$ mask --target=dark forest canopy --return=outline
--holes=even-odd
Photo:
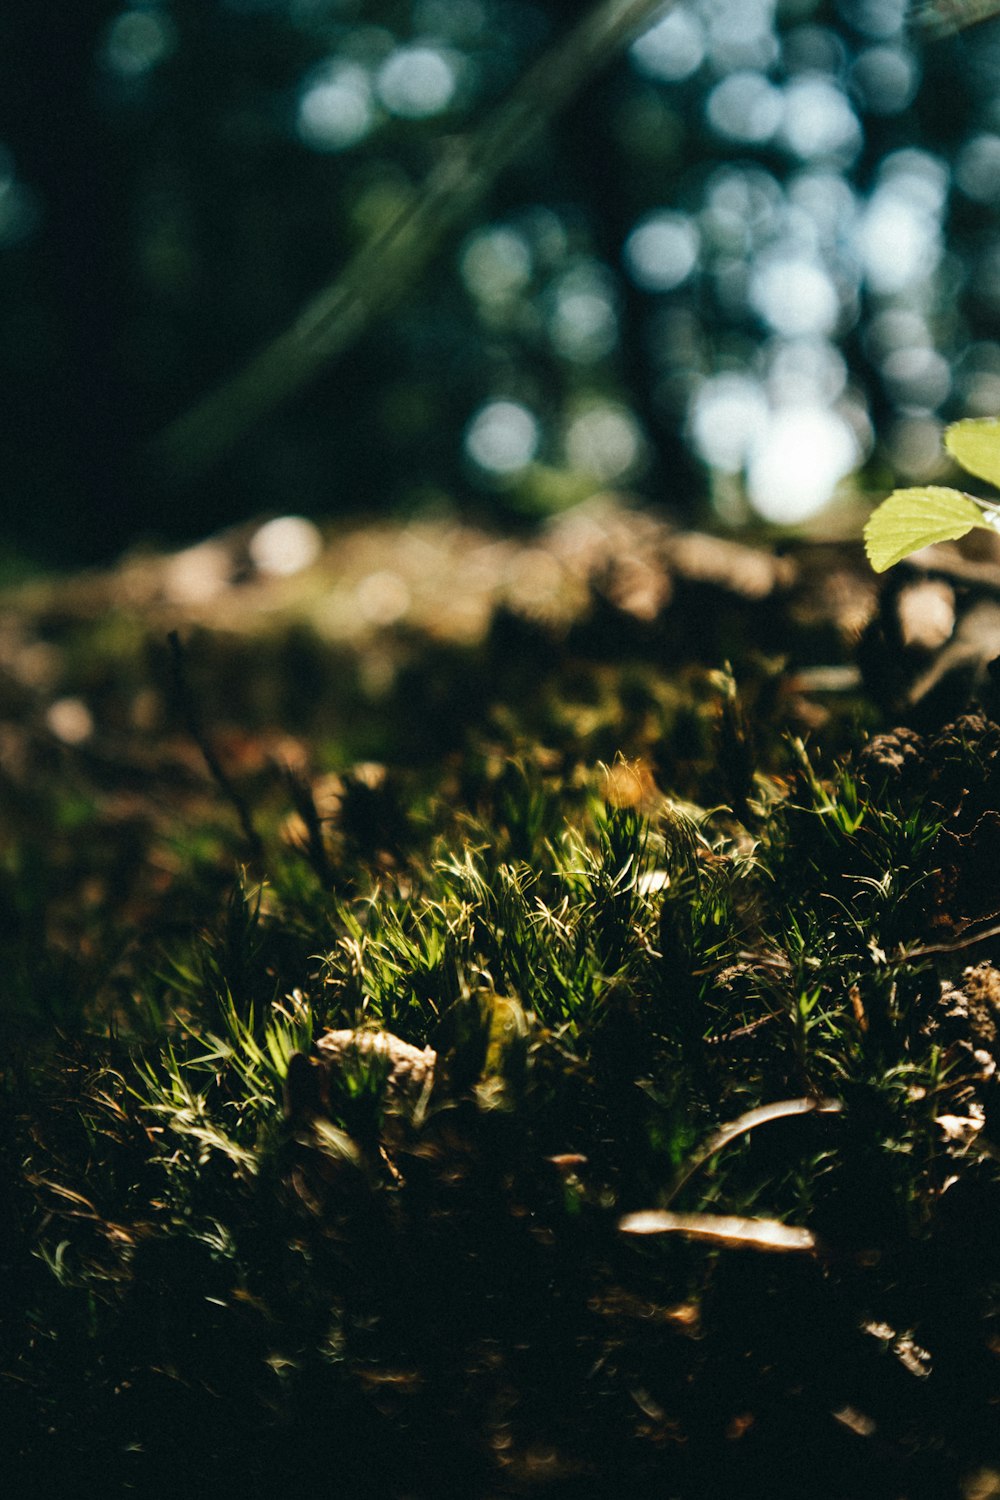
[[[440,502],[504,514],[546,514],[603,486],[624,484],[689,516],[706,505],[720,522],[801,520],[824,505],[839,480],[864,472],[874,487],[937,477],[943,422],[1000,410],[1000,22],[955,26],[990,6],[917,6],[930,28],[900,0],[676,0],[629,48],[609,51],[564,104],[525,143],[396,285],[369,290],[391,306],[282,406],[262,412],[212,465],[182,483],[150,441],[290,328],[321,292],[427,198],[427,184],[483,138],[508,95],[529,76],[538,116],[546,116],[545,85],[585,17],[614,7],[536,0],[149,0],[131,5],[63,0],[44,8],[9,0],[0,17],[0,371],[8,417],[1,442],[7,551],[59,562],[103,559],[137,538],[186,539],[248,514],[407,510]]]

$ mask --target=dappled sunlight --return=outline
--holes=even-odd
[[[861,1493],[888,1500],[935,1459],[930,1493],[988,1495],[998,1178],[990,1138],[1000,974],[988,959],[965,967],[963,948],[997,931],[984,869],[995,852],[989,810],[1000,727],[970,713],[936,731],[865,734],[876,706],[852,665],[854,640],[880,606],[858,548],[791,544],[780,550],[679,529],[604,492],[516,540],[450,517],[324,528],[322,554],[304,578],[252,567],[251,548],[290,514],[220,534],[232,582],[210,605],[179,607],[162,596],[166,559],[145,552],[111,571],[26,590],[0,622],[3,852],[5,1027],[17,1093],[4,1138],[17,1211],[4,1253],[33,1295],[3,1302],[4,1366],[25,1388],[10,1428],[21,1491],[42,1496],[53,1470],[100,1475],[109,1494],[211,1485],[219,1495],[310,1490],[318,1413],[337,1443],[320,1449],[321,1475],[385,1500],[549,1491],[703,1495],[801,1494],[801,1452],[823,1454],[814,1500]],[[902,588],[897,618],[908,653],[947,650],[964,590],[927,578]],[[10,717],[26,687],[11,666],[44,647],[27,721]],[[792,353],[822,372],[822,349]]]

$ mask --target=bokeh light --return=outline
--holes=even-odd
[[[860,152],[863,142],[861,124],[846,96],[836,84],[826,77],[806,75],[793,79],[784,90],[781,141],[797,156],[805,160],[833,158],[848,165]]]
[[[802,403],[813,405],[830,405],[840,398],[847,385],[848,372],[845,357],[835,345],[822,338],[779,339],[770,342],[763,350],[769,397],[775,406]]]
[[[774,28],[775,0],[741,0],[738,5],[725,0],[701,0],[701,8],[707,21],[709,58],[716,72],[744,69],[765,70],[776,61],[780,49]]]
[[[353,604],[363,620],[369,624],[383,627],[394,623],[406,614],[411,605],[411,592],[405,580],[396,571],[381,569],[365,576],[358,584],[354,592]]]
[[[487,26],[488,15],[486,5],[480,0],[415,0],[413,7],[413,24],[418,34],[445,37],[456,43],[469,43],[478,38]]]
[[[944,403],[950,391],[951,379],[949,364],[938,351],[924,344],[895,349],[886,356],[881,365],[881,373],[887,392],[897,407],[920,411],[933,411]]]
[[[461,273],[467,288],[473,296],[487,303],[503,302],[515,297],[525,289],[532,275],[532,259],[531,248],[524,235],[511,227],[497,225],[478,230],[467,239],[460,256]]]
[[[1000,136],[992,133],[981,133],[974,136],[963,145],[958,154],[955,165],[955,178],[960,189],[968,197],[982,203],[990,204],[1000,201]]]
[[[571,468],[602,482],[620,481],[634,472],[641,458],[643,447],[642,436],[635,418],[625,406],[605,403],[593,403],[576,413],[567,424],[565,434],[566,457]]]
[[[268,576],[289,576],[303,570],[316,561],[322,550],[322,537],[314,523],[300,516],[282,516],[269,521],[256,530],[249,543],[249,555],[257,571]]]
[[[838,0],[837,9],[844,20],[858,32],[877,39],[887,39],[898,35],[905,25],[908,0]]]
[[[901,480],[911,483],[928,482],[940,479],[948,466],[948,460],[942,449],[943,423],[928,416],[903,416],[889,425],[883,439],[884,450]]]
[[[169,17],[157,9],[136,9],[126,11],[111,22],[107,31],[102,54],[105,66],[113,73],[127,80],[141,77],[169,57],[174,48],[176,36],[173,24]]]
[[[768,419],[769,409],[766,391],[758,379],[740,373],[728,372],[705,379],[700,385],[693,399],[689,416],[690,433],[695,449],[706,464],[724,474],[736,475],[744,468],[757,435]]]
[[[779,524],[794,524],[808,519],[826,506],[838,484],[854,467],[860,457],[854,432],[848,422],[835,411],[825,407],[804,405],[775,410],[752,442],[747,471],[748,492],[754,508],[764,519]]]
[[[209,539],[174,553],[165,565],[163,587],[165,596],[169,603],[184,606],[196,606],[210,603],[226,592],[232,582],[232,558],[229,550],[221,541]]]
[[[784,113],[784,100],[781,92],[762,73],[754,71],[738,71],[724,78],[713,88],[706,101],[706,113],[709,124],[720,136],[735,141],[756,145],[764,144],[774,136],[782,122]]]
[[[788,337],[830,334],[836,328],[840,310],[837,290],[832,279],[822,263],[811,257],[790,254],[780,249],[758,258],[750,280],[749,303],[766,324],[776,332]]]
[[[968,345],[964,348],[956,368],[957,385],[960,394],[962,409],[972,416],[993,416],[1000,412],[1000,344],[990,340],[981,340]]]
[[[847,242],[858,214],[858,200],[848,181],[836,171],[825,167],[813,167],[796,172],[787,182],[787,200],[790,208],[800,216],[796,222],[801,229],[808,220],[811,242],[838,260],[841,277],[851,278],[853,267],[850,262],[851,248]]]
[[[535,457],[540,443],[540,427],[537,419],[527,407],[512,400],[496,400],[486,403],[473,417],[466,430],[465,447],[470,460],[488,475],[505,478],[515,475],[529,466]]]
[[[41,207],[36,193],[18,177],[12,153],[0,144],[0,249],[19,245],[30,238],[38,226],[41,214]]]
[[[632,280],[646,292],[669,292],[687,280],[698,264],[699,238],[697,227],[688,216],[674,212],[662,210],[643,217],[630,234],[624,247],[624,260]]]
[[[49,705],[45,715],[45,722],[51,733],[62,742],[72,747],[85,743],[93,734],[95,726],[93,717],[89,708],[81,698],[68,696],[57,699]]]
[[[0,150],[0,240],[9,317],[5,382],[38,359],[23,410],[46,410],[61,479],[38,482],[69,494],[115,379],[147,428],[175,416],[186,368],[218,374],[282,330],[366,243],[391,244],[391,227],[421,219],[428,176],[472,189],[419,274],[403,267],[400,287],[372,287],[372,307],[390,307],[349,377],[331,385],[336,420],[320,421],[297,404],[257,438],[259,457],[220,475],[220,513],[204,523],[181,505],[163,524],[176,553],[168,590],[190,599],[232,587],[220,558],[189,543],[248,511],[292,521],[325,512],[332,492],[418,507],[425,498],[540,514],[560,510],[584,487],[624,485],[732,520],[805,518],[835,493],[940,473],[939,432],[958,416],[1000,412],[1000,20],[932,43],[904,0],[676,0],[507,166],[484,199],[492,141],[466,156],[493,110],[577,21],[558,0],[230,0],[205,7],[125,0],[94,25],[77,115],[91,111],[89,147],[45,161],[6,128]],[[62,422],[71,369],[103,372]],[[393,590],[376,567],[366,608],[390,618]],[[36,435],[15,482],[26,492],[45,469]],[[789,472],[813,444],[815,477],[793,494]],[[118,235],[100,275],[93,255],[102,234]],[[61,172],[89,169],[64,194]]]
[[[604,358],[616,346],[618,329],[613,286],[605,268],[592,262],[584,262],[569,269],[557,279],[549,295],[548,327],[553,346],[560,355],[576,364],[591,364]]]
[[[907,109],[914,99],[920,79],[920,70],[914,55],[900,47],[890,46],[873,46],[861,52],[851,68],[851,83],[867,113],[882,116],[896,115]]]
[[[687,79],[698,70],[705,58],[706,50],[705,32],[700,18],[684,5],[677,4],[631,45],[631,56],[638,69],[649,77],[666,82],[677,82]]]
[[[356,145],[366,137],[374,125],[376,116],[374,96],[370,76],[367,70],[355,64],[334,61],[327,64],[312,74],[304,87],[299,100],[296,122],[297,136],[306,145],[318,151],[339,152]]]
[[[870,290],[881,294],[902,293],[927,282],[936,271],[942,252],[942,217],[946,202],[949,174],[944,164],[924,151],[910,149],[894,153],[882,163],[875,189],[866,205],[856,232],[857,248]]]
[[[440,49],[427,45],[413,45],[399,48],[391,53],[379,70],[376,79],[376,89],[381,102],[390,113],[408,120],[428,119],[445,111],[452,102],[458,86],[455,61]]]
[[[843,38],[828,26],[807,22],[793,27],[782,36],[782,63],[787,73],[826,74],[840,76],[846,67],[847,51]]]

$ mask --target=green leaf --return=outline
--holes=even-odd
[[[1000,488],[1000,420],[991,418],[981,419],[968,419],[953,424],[946,429],[944,441],[947,450],[966,471]]]
[[[982,509],[968,496],[959,491],[945,487],[927,486],[895,491],[874,510],[864,529],[866,552],[874,571],[882,572],[912,553],[937,542],[961,538],[976,526],[993,529],[985,522]]]

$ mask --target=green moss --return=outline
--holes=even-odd
[[[289,835],[290,784],[275,774],[245,777],[264,854],[247,851],[234,810],[201,783],[125,810],[119,793],[67,781],[60,763],[35,785],[34,824],[9,841],[4,872],[5,1057],[0,1157],[12,1207],[0,1246],[3,1321],[9,1441],[23,1493],[38,1493],[66,1467],[110,1492],[262,1494],[278,1485],[347,1485],[371,1496],[528,1493],[603,1494],[624,1483],[667,1493],[798,1493],[784,1459],[790,1441],[828,1455],[813,1494],[936,1493],[989,1460],[996,1319],[997,1104],[986,1055],[945,980],[958,981],[966,956],[948,906],[978,824],[953,841],[954,818],[990,796],[992,741],[979,720],[958,727],[908,780],[877,780],[870,756],[830,758],[787,739],[767,679],[688,669],[668,679],[635,663],[556,672],[463,740],[449,754],[380,771],[346,765],[310,841]],[[290,1061],[324,1031],[362,1027],[434,1050],[433,1084],[414,1096],[395,1091],[383,1060],[359,1050],[304,1110],[283,1101]],[[732,1232],[714,1247],[700,1239],[714,1213],[808,1230],[812,1254],[761,1254]],[[884,1459],[860,1476],[858,1425],[834,1415],[848,1409],[878,1428]],[[670,1233],[635,1238],[620,1227],[645,1209],[681,1214]],[[746,1113],[791,1098],[823,1106],[770,1118]],[[333,1459],[318,1432],[338,1435]]]

